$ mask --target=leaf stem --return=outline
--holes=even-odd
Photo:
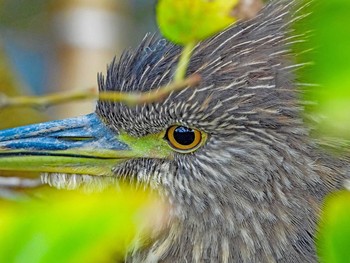
[[[175,82],[181,81],[185,78],[187,70],[191,57],[191,55],[193,51],[196,44],[196,42],[194,41],[185,45],[180,56],[180,58],[177,67],[174,79]]]

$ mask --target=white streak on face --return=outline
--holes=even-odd
[[[345,180],[343,184],[346,189],[350,191],[350,179],[346,179],[348,180]]]

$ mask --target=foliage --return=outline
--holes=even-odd
[[[233,9],[237,4],[239,0],[217,0],[213,1],[201,0],[185,0],[181,1],[165,0],[161,0],[157,2],[156,13],[158,25],[162,34],[168,39],[174,43],[184,45],[183,51],[179,60],[177,70],[174,79],[175,83],[181,81],[185,78],[187,68],[190,60],[191,54],[196,43],[203,40],[216,33],[233,23],[236,19],[232,14]]]
[[[154,197],[145,192],[134,191],[124,186],[122,189],[105,191],[101,193],[87,194],[75,191],[60,191],[51,189],[40,193],[43,199],[39,200],[24,201],[15,203],[3,201],[0,202],[0,262],[34,263],[91,262],[115,262],[116,258],[122,256],[139,227],[143,221],[145,231],[156,223],[160,224],[159,218],[163,214],[161,205],[156,203]]]
[[[238,0],[217,0],[213,1],[199,0],[185,0],[181,1],[165,0],[159,0],[157,6],[157,21],[162,34],[171,41],[178,44],[185,45],[189,43],[201,41],[223,29],[237,20],[229,14],[238,2]]]
[[[312,52],[302,54],[302,59],[313,62],[312,66],[303,69],[303,82],[316,83],[315,87],[309,88],[306,93],[306,100],[314,103],[307,107],[307,114],[316,117],[318,121],[315,131],[321,139],[321,143],[327,145],[330,137],[330,143],[345,147],[346,152],[341,154],[348,154],[349,150],[350,128],[350,63],[350,30],[349,26],[350,20],[349,12],[350,4],[348,0],[320,0],[311,6],[311,14],[304,22],[302,34],[311,29],[313,30],[304,50],[312,49]],[[319,232],[316,238],[319,258],[322,263],[336,263],[349,262],[350,226],[350,193],[346,191],[332,194],[326,198],[324,209],[319,225]]]
[[[318,131],[329,136],[336,136],[348,139],[350,138],[350,65],[350,26],[350,18],[349,14],[350,6],[350,1],[346,0],[335,0],[331,1],[325,0],[319,0],[314,6],[311,17],[308,21],[307,27],[314,29],[309,46],[315,50],[305,58],[313,62],[313,66],[306,71],[305,77],[308,82],[320,84],[309,91],[307,99],[318,104],[311,109],[311,115],[321,115],[323,117],[318,126]]]
[[[317,238],[318,251],[319,253],[321,262],[326,263],[342,263],[349,262],[350,226],[350,191],[343,191],[332,195],[331,195],[326,199],[319,231]]]

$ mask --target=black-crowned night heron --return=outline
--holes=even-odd
[[[46,182],[61,187],[81,183],[85,177],[79,175],[126,177],[149,185],[164,194],[171,202],[171,218],[165,230],[154,236],[147,247],[136,248],[128,257],[128,262],[316,262],[314,239],[315,227],[323,197],[333,190],[341,188],[344,180],[349,177],[350,168],[346,161],[334,158],[319,149],[317,142],[309,137],[309,131],[304,125],[293,73],[297,66],[291,62],[290,45],[298,38],[291,35],[290,24],[300,16],[295,13],[297,1],[282,0],[271,3],[253,20],[240,23],[196,46],[187,74],[198,73],[202,78],[200,85],[170,94],[164,101],[131,107],[121,103],[98,101],[96,112],[86,116],[7,130],[0,133],[1,168],[11,170],[42,171]],[[148,35],[135,51],[124,53],[119,62],[115,61],[108,67],[107,77],[99,76],[99,86],[101,91],[146,91],[171,82],[181,48]]]

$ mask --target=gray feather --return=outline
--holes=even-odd
[[[321,203],[326,194],[342,187],[344,178],[349,178],[348,160],[335,159],[322,151],[310,136],[302,118],[303,107],[299,100],[299,90],[296,86],[295,70],[302,65],[295,64],[290,46],[303,36],[293,36],[291,25],[301,17],[301,1],[271,1],[256,18],[235,25],[196,46],[187,74],[198,73],[202,76],[202,81],[198,87],[172,93],[162,102],[129,107],[121,103],[99,102],[96,111],[110,127],[139,137],[167,129],[170,125],[179,124],[203,130],[209,135],[207,143],[193,154],[176,154],[174,160],[137,159],[129,161],[115,167],[116,177],[136,180],[159,190],[172,204],[171,219],[166,229],[151,238],[148,246],[135,247],[128,257],[126,262],[316,262],[314,238],[316,221],[319,215]],[[99,86],[101,91],[111,90],[122,91],[147,91],[167,84],[172,80],[181,49],[153,35],[147,35],[136,50],[126,52],[119,61],[115,60],[109,66],[106,77],[99,75]]]

